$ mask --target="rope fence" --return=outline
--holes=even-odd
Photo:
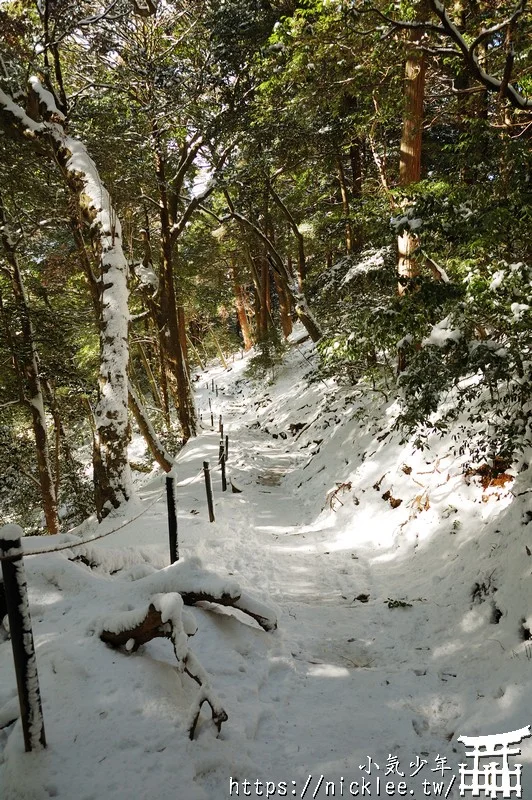
[[[67,550],[83,546],[107,537],[121,530],[138,519],[150,510],[153,506],[157,504],[166,492],[165,487],[149,505],[133,517],[123,522],[119,525],[111,530],[76,542],[65,543],[52,548],[46,548],[38,550],[24,551],[24,557],[45,554]],[[203,474],[203,467],[198,473],[185,481],[177,484],[177,487],[185,487],[193,482]],[[6,555],[8,556],[0,556],[0,562],[14,560],[17,556]],[[68,530],[64,535],[69,535]]]
[[[125,521],[112,530],[87,539],[68,543],[52,548],[28,551],[23,552],[24,557],[29,556],[46,554],[71,549],[85,545],[104,538],[120,530],[138,519],[142,516],[160,500],[166,490],[163,490],[149,505],[135,516],[130,519]],[[7,556],[0,556],[0,561],[9,561],[17,558],[17,556]],[[63,535],[68,535],[68,531],[67,533]]]
[[[212,482],[209,461],[204,461],[198,473],[187,480],[177,483],[174,468],[166,475],[165,486],[149,504],[133,517],[122,522],[111,530],[76,541],[66,542],[57,546],[26,551],[23,547],[24,531],[17,525],[7,525],[0,528],[0,559],[2,578],[0,582],[0,606],[6,604],[1,616],[7,613],[12,646],[25,748],[26,752],[47,748],[38,677],[36,656],[32,630],[23,557],[42,555],[79,548],[106,538],[123,529],[144,515],[166,495],[168,520],[170,559],[171,565],[179,560],[179,550],[177,520],[177,487],[184,488],[198,479],[203,473],[205,478],[210,523],[215,521]],[[222,414],[219,415],[219,461],[222,477],[222,492],[227,490],[226,472],[225,468],[229,450],[228,436],[224,434]],[[218,397],[218,388],[212,380],[212,389]],[[211,411],[211,424],[214,428],[214,417],[209,399]],[[65,535],[76,535],[69,531]]]

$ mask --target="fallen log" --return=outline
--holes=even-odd
[[[178,671],[186,673],[200,686],[200,690],[193,703],[189,712],[188,733],[193,740],[202,705],[206,703],[210,706],[213,721],[219,733],[228,715],[211,688],[208,675],[188,646],[188,637],[196,632],[196,627],[189,615],[183,613],[183,599],[178,593],[157,594],[152,598],[147,610],[128,612],[117,615],[105,623],[100,635],[101,640],[114,647],[124,647],[127,652],[135,652],[141,645],[159,637],[171,639],[178,664]],[[137,617],[138,623],[130,624]]]
[[[138,590],[142,589],[150,595],[157,592],[177,592],[182,598],[184,603],[189,606],[204,602],[235,608],[252,618],[266,631],[274,631],[277,627],[277,618],[274,610],[245,592],[234,578],[221,578],[216,574],[204,569],[198,561],[192,559],[188,561],[178,562],[142,579],[137,582]]]

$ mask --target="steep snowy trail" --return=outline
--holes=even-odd
[[[222,542],[215,532],[197,543],[196,551],[207,565],[215,566],[222,555],[226,567],[242,575],[278,605],[279,630],[270,646],[268,662],[260,667],[252,723],[245,726],[242,746],[258,772],[253,776],[264,780],[305,782],[310,773],[338,783],[343,775],[357,781],[369,755],[383,763],[391,753],[406,762],[433,742],[434,755],[448,750],[449,722],[458,714],[458,701],[450,691],[441,696],[441,680],[436,674],[427,679],[427,647],[422,627],[425,617],[424,605],[391,611],[386,604],[387,570],[376,570],[370,562],[384,551],[373,536],[382,523],[362,510],[352,516],[351,527],[361,532],[345,541],[335,529],[334,513],[316,518],[316,505],[301,492],[294,492],[308,458],[289,439],[273,438],[252,417],[220,394],[216,406],[231,437],[228,470],[242,494],[218,496],[218,528],[224,529],[228,521],[232,530]],[[416,681],[420,683],[419,697],[411,702],[397,699],[409,696]],[[408,624],[395,625],[393,615],[409,615]],[[218,435],[207,433],[202,438],[216,441]],[[212,546],[220,554],[213,559]],[[250,776],[239,772],[240,781]]]
[[[509,729],[508,714],[522,723],[507,679],[504,654],[512,637],[490,628],[490,604],[470,605],[479,531],[488,528],[492,507],[479,505],[481,498],[464,488],[461,465],[433,456],[427,460],[397,442],[381,452],[379,433],[386,417],[375,407],[375,424],[368,433],[353,431],[353,422],[343,423],[342,406],[319,385],[299,396],[302,385],[291,381],[289,368],[275,388],[277,395],[240,405],[220,391],[216,408],[232,438],[229,472],[244,492],[220,499],[221,514],[230,520],[231,532],[219,549],[228,566],[274,600],[279,610],[279,630],[256,671],[262,675],[248,711],[255,719],[238,745],[255,766],[255,778],[296,781],[297,791],[312,773],[314,789],[321,774],[339,790],[341,779],[360,781],[370,755],[381,767],[381,778],[391,755],[403,765],[391,776],[398,783],[404,771],[410,794],[426,795],[420,782],[445,778],[445,793],[465,756],[455,737],[471,731],[471,716],[490,721],[490,730]],[[352,473],[359,449],[359,484],[333,504],[336,513],[327,507],[328,492],[344,480],[342,461]],[[319,430],[301,441],[290,423]],[[210,562],[209,535],[198,548],[203,561]],[[387,491],[404,503],[399,513],[386,501]],[[424,547],[428,532],[442,530],[432,547]],[[452,770],[437,771],[437,757],[447,758]],[[460,534],[462,522],[453,523],[459,512],[468,518],[467,530]],[[237,773],[241,780],[250,777],[250,767]],[[322,785],[315,797],[330,796]],[[323,432],[311,424],[319,416]],[[363,464],[360,457],[366,447],[369,459]],[[403,463],[407,456],[418,471]],[[448,796],[458,794],[457,781]],[[233,379],[226,394],[236,391]],[[217,798],[214,782],[207,787]],[[416,773],[418,759],[426,765]]]
[[[139,496],[122,513],[134,518],[144,505],[156,501],[142,517],[98,543],[97,569],[69,561],[66,553],[26,558],[33,621],[49,748],[44,754],[25,757],[18,723],[1,728],[13,718],[16,690],[9,642],[0,642],[0,779],[2,800],[73,800],[125,800],[131,796],[191,800],[226,800],[230,797],[264,797],[267,780],[271,796],[303,797],[309,798],[348,797],[350,782],[374,781],[363,796],[388,796],[375,779],[407,782],[407,796],[457,795],[458,765],[464,762],[464,749],[456,737],[516,730],[531,722],[530,646],[522,631],[532,629],[526,598],[529,591],[532,540],[522,520],[525,500],[514,503],[509,492],[485,499],[481,485],[464,481],[463,465],[444,440],[428,455],[389,432],[391,406],[365,388],[346,390],[305,381],[299,353],[292,349],[273,387],[252,387],[243,375],[245,360],[226,372],[214,368],[206,377],[217,382],[218,393],[196,384],[203,429],[180,453],[176,465],[180,555],[185,562],[196,558],[221,576],[234,576],[243,588],[277,609],[278,630],[270,634],[226,608],[193,608],[199,631],[190,642],[229,716],[218,739],[205,713],[193,743],[188,740],[184,723],[197,686],[178,674],[170,642],[156,639],[131,655],[108,649],[94,634],[102,617],[126,610],[130,581],[169,562],[164,476],[157,475],[139,485]],[[229,439],[228,476],[241,491],[222,493],[217,463],[219,435],[210,425],[209,399],[217,428],[220,413]],[[203,459],[211,460],[217,522],[208,524],[202,465]],[[532,746],[522,743],[523,797],[532,793]],[[84,527],[82,534],[106,532],[124,520],[120,517]],[[443,789],[426,792],[421,782],[443,780]],[[438,758],[447,758],[450,770],[437,771]]]

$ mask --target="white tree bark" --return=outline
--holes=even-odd
[[[57,108],[53,95],[43,87],[38,78],[32,77],[29,82],[37,98],[44,121],[37,122],[29,117],[23,109],[0,89],[0,111],[4,119],[27,138],[49,140],[71,192],[76,195],[83,214],[89,222],[100,253],[100,273],[99,280],[101,312],[100,337],[99,399],[95,413],[97,429],[108,483],[106,495],[108,503],[116,507],[131,496],[132,486],[127,450],[130,434],[128,415],[128,324],[129,320],[127,279],[128,275],[127,261],[122,248],[121,226],[108,192],[103,185],[96,166],[83,143],[67,134],[64,125],[64,116]],[[99,509],[104,514],[110,509]]]

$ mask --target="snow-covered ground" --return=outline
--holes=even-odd
[[[48,746],[46,751],[24,754],[20,721],[5,726],[19,714],[10,641],[0,643],[0,796],[2,800],[168,798],[184,800],[224,800],[232,796],[273,797],[425,796],[458,794],[460,764],[466,762],[466,749],[457,737],[502,733],[532,724],[532,642],[525,640],[531,627],[532,536],[528,525],[528,471],[499,486],[482,487],[479,477],[463,475],[466,456],[455,458],[448,439],[436,440],[432,450],[420,452],[389,430],[396,407],[371,389],[340,389],[331,382],[307,384],[304,377],[314,356],[310,343],[292,347],[274,385],[252,386],[243,374],[248,359],[236,360],[228,373],[217,367],[200,377],[197,396],[205,429],[180,453],[177,463],[179,544],[188,578],[199,585],[243,592],[271,607],[278,617],[278,630],[269,633],[239,612],[217,606],[187,608],[199,628],[187,644],[210,675],[210,686],[229,715],[218,737],[205,707],[193,742],[186,733],[198,686],[179,671],[171,642],[160,638],[127,655],[101,642],[99,632],[127,611],[134,616],[153,588],[159,593],[166,578],[158,569],[169,563],[163,478],[155,472],[122,513],[97,528],[101,534],[150,506],[146,513],[116,533],[89,546],[25,559]],[[221,413],[229,442],[228,476],[242,492],[222,494],[217,459],[219,434],[209,428],[209,398],[216,420]],[[217,522],[208,524],[201,464],[208,457],[213,467]],[[532,743],[522,742],[523,797],[532,793]],[[79,532],[87,537],[97,526],[88,522]],[[44,544],[41,538],[25,542],[28,550]],[[92,565],[68,559],[81,552]],[[217,573],[221,580],[207,579],[201,569]],[[53,537],[44,542],[54,546],[66,537]],[[210,390],[212,378],[218,386],[218,397]]]

